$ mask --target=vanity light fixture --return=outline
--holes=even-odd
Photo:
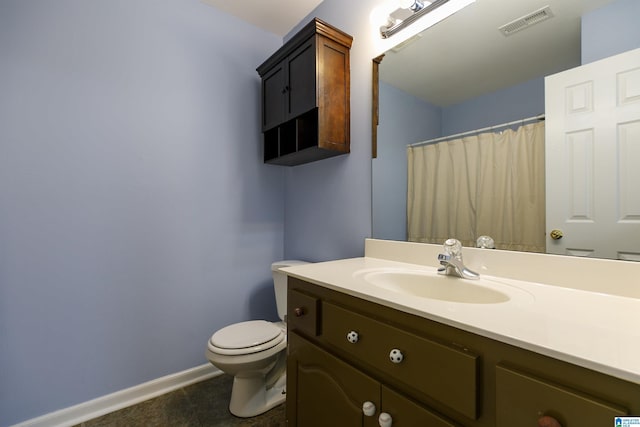
[[[461,9],[476,1],[474,0],[400,0],[400,7],[389,14],[386,24],[380,27],[380,34],[383,39],[388,38],[422,18],[430,15],[432,19],[423,26],[423,30],[437,23]],[[436,9],[439,12],[435,13]]]
[[[399,3],[400,8],[404,9],[408,9],[415,13],[416,12],[424,8],[424,2],[419,0],[400,0]],[[433,1],[427,1],[427,3],[431,3]]]

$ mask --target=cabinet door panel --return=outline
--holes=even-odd
[[[316,66],[315,37],[313,37],[307,42],[306,42],[292,53],[287,59],[288,65],[288,85],[287,92],[288,101],[286,119],[290,119],[298,116],[316,107],[316,81],[317,77]]]
[[[612,404],[581,393],[514,370],[504,366],[496,366],[496,405],[497,427],[506,427],[536,425],[537,420],[543,415],[548,415],[554,417],[564,426],[602,426],[613,425],[614,416],[622,416],[627,414],[627,410]]]
[[[381,387],[383,411],[389,413],[392,417],[394,427],[453,427],[457,426],[432,412],[384,386]]]
[[[297,406],[295,420],[288,420],[290,426],[309,427],[346,426],[361,426],[372,427],[376,425],[376,416],[368,417],[363,416],[362,406],[365,401],[372,401],[378,409],[380,405],[380,387],[379,383],[323,350],[300,337],[296,333],[291,333],[289,340],[291,351],[289,355],[288,374],[295,376],[295,402],[288,402]]]
[[[284,62],[276,66],[262,77],[262,130],[264,131],[272,128],[282,123],[284,120],[285,111],[284,107],[285,95],[285,79],[286,75],[284,67]]]

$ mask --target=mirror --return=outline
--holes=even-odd
[[[407,144],[474,130],[544,114],[544,77],[589,62],[588,56],[601,47],[590,49],[600,38],[591,34],[588,40],[582,40],[583,21],[618,2],[630,3],[625,0],[520,0],[516,2],[501,0],[477,0],[474,4],[386,52],[379,62],[379,87],[374,87],[374,128],[378,116],[374,141],[372,213],[373,223],[372,237],[381,239],[402,240],[406,239]],[[551,18],[520,29],[507,36],[502,34],[498,27],[540,10],[548,5]],[[629,46],[602,57],[628,50]],[[633,47],[640,46],[636,33]],[[375,104],[376,95],[380,102]]]

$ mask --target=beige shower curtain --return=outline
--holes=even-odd
[[[487,234],[493,238],[498,249],[505,249],[538,252],[545,252],[545,218],[544,121],[519,127],[516,131],[509,129],[499,133],[484,133],[439,143],[412,147],[408,148],[407,236],[409,241],[441,244],[448,238],[457,238],[466,246],[475,246],[477,237]]]

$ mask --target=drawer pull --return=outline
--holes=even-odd
[[[358,342],[359,338],[359,334],[355,331],[350,331],[347,335],[347,339],[350,343],[354,344]]]
[[[364,402],[362,407],[364,415],[369,417],[375,415],[376,411],[376,407],[374,403],[370,401],[365,401],[367,402]]]
[[[304,309],[300,307],[296,307],[294,310],[294,313],[296,317],[300,317],[304,315],[305,314],[305,310]]]
[[[382,412],[379,417],[378,419],[379,425],[381,427],[391,427],[392,425],[392,419],[391,415],[385,412]]]
[[[550,416],[544,416],[538,419],[538,427],[562,427],[562,425],[554,418]]]
[[[389,359],[390,357],[391,362],[397,364],[402,362],[404,358],[403,353],[398,349],[392,349],[389,354]]]

